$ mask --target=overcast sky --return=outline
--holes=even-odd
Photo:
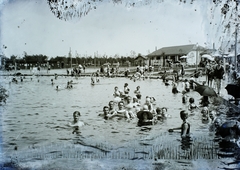
[[[46,0],[13,0],[9,1],[5,0],[1,5],[0,25],[1,35],[0,44],[1,42],[1,54],[4,53],[8,58],[12,55],[22,56],[24,50],[29,54],[43,54],[51,57],[68,55],[70,47],[73,55],[78,52],[80,56],[87,55],[94,55],[95,52],[99,55],[105,55],[112,56],[116,54],[125,56],[130,54],[131,50],[144,55],[154,51],[156,47],[159,48],[170,46],[192,44],[198,43],[200,45],[205,46],[207,42],[207,34],[204,27],[204,23],[205,17],[202,12],[202,5],[195,3],[191,6],[189,2],[184,5],[175,0],[169,0],[159,3],[153,3],[146,5],[141,5],[133,7],[126,6],[126,3],[119,4],[115,4],[108,0],[97,4],[96,9],[92,10],[85,16],[69,21],[60,20],[52,13]]]

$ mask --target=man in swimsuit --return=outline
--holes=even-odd
[[[117,114],[114,114],[119,117],[127,118],[128,121],[130,118],[130,116],[127,110],[124,109],[124,102],[122,101],[121,100],[118,104],[119,111],[118,109]]]
[[[217,64],[214,70],[214,76],[216,83],[217,88],[217,92],[218,96],[220,94],[221,86],[221,81],[223,78],[224,73],[224,69],[222,65],[221,66],[221,62],[220,59],[217,63]]]

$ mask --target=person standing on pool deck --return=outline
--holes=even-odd
[[[221,62],[222,61],[218,60],[217,65],[215,67],[214,72],[214,76],[216,83],[217,88],[217,92],[218,96],[220,94],[221,86],[221,81],[223,78],[224,73],[224,69],[222,65],[221,66]]]
[[[189,137],[190,135],[190,125],[187,121],[188,116],[188,112],[186,110],[182,110],[180,113],[180,117],[183,121],[182,125],[181,126],[181,127],[170,129],[169,128],[169,132],[173,132],[175,130],[181,130],[181,137]]]

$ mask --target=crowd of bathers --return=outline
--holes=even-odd
[[[141,103],[142,95],[140,90],[140,86],[137,86],[135,90],[134,91],[134,95],[132,96],[129,95],[130,90],[128,86],[128,83],[125,83],[122,91],[121,89],[120,91],[119,87],[115,86],[114,89],[113,96],[113,100],[109,101],[108,105],[104,106],[103,109],[103,113],[99,115],[104,117],[104,119],[111,119],[115,117],[121,118],[125,118],[128,122],[129,121],[136,118],[138,119],[138,123],[140,126],[143,125],[150,125],[155,124],[158,120],[162,120],[165,119],[170,116],[167,112],[168,109],[165,107],[159,108],[161,107],[156,107],[156,100],[154,97],[150,96],[146,96],[144,100],[144,103]]]
[[[115,119],[122,119],[130,122],[133,118],[138,120],[138,126],[147,126],[156,124],[159,121],[163,121],[172,116],[168,112],[168,108],[164,107],[161,108],[156,106],[156,101],[155,97],[151,96],[142,96],[141,88],[138,84],[133,92],[133,96],[130,95],[130,89],[128,83],[124,83],[123,90],[120,90],[118,86],[114,87],[113,95],[113,99],[109,101],[107,105],[103,106],[103,112],[98,115],[101,116],[106,120]],[[199,104],[197,104],[191,93],[197,86],[202,85],[207,86],[205,81],[201,84],[195,82],[193,77],[182,79],[178,81],[173,78],[168,79],[167,77],[163,78],[163,83],[167,86],[172,86],[172,93],[176,95],[182,95],[182,102],[186,107],[180,111],[179,115],[183,123],[178,127],[169,129],[169,132],[172,132],[176,130],[180,130],[181,134],[181,138],[190,137],[190,129],[191,125],[188,121],[188,117],[200,114],[201,120],[203,124],[209,124],[209,130],[221,134],[221,130],[227,122],[219,116],[219,113],[214,106],[217,106],[219,103],[219,96],[211,97],[211,103],[209,96],[201,96]],[[85,124],[79,119],[80,115],[80,112],[74,112],[73,116],[75,120],[68,125],[73,126],[81,126]],[[233,139],[230,132],[226,137],[231,137],[228,139]],[[182,85],[181,90],[177,89]],[[72,83],[73,82],[68,82],[68,85]],[[171,79],[172,83],[169,83]],[[240,128],[236,128],[240,130]]]

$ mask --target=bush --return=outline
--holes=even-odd
[[[7,91],[6,89],[1,86],[0,87],[0,105],[2,105],[2,103],[6,103],[6,100],[8,96]]]

